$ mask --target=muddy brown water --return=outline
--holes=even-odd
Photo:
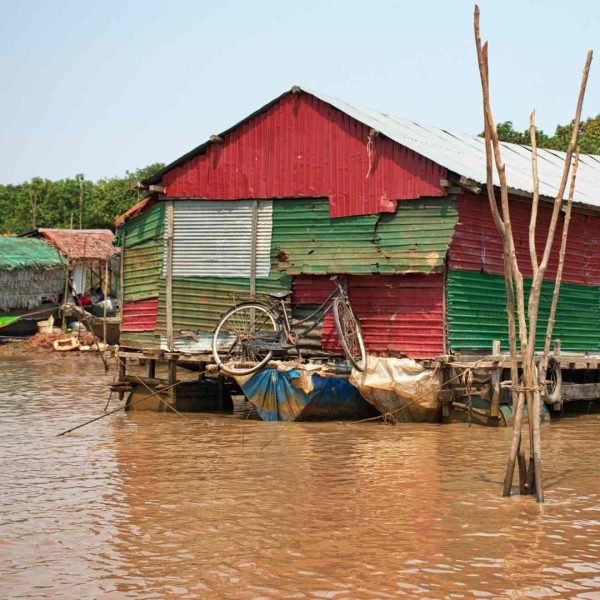
[[[54,434],[102,412],[112,374],[104,375],[98,360],[87,358],[18,357],[0,358],[0,597],[18,598],[460,598],[600,598],[600,418],[592,415],[566,419],[543,427],[547,503],[542,507],[526,497],[500,498],[501,481],[510,432],[465,425],[285,424],[243,420],[240,416],[188,415],[193,424],[184,424],[177,415],[149,413],[117,414],[62,438]]]

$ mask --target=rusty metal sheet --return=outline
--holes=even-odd
[[[413,274],[389,276],[380,275],[366,276],[350,276],[348,282],[350,302],[360,321],[365,339],[367,351],[372,354],[403,355],[413,358],[432,358],[444,352],[443,273],[435,273],[429,275]],[[316,305],[322,302],[333,289],[333,285],[327,276],[300,276],[293,279],[293,302]],[[331,313],[325,317],[322,332],[322,345],[324,349],[339,353],[340,349]]]
[[[122,315],[121,331],[154,331],[156,328],[157,319],[158,297],[132,302],[124,302],[123,307]]]
[[[204,197],[214,200],[229,200],[258,198],[328,197],[331,201],[331,214],[336,217],[370,214],[395,210],[398,201],[426,196],[444,196],[445,192],[439,182],[446,177],[446,169],[381,135],[375,138],[371,153],[367,146],[371,126],[309,93],[288,93],[222,135],[223,142],[204,144],[168,167],[151,180],[155,183],[161,180],[169,197]]]
[[[450,271],[448,275],[447,300],[447,314],[449,333],[449,345],[452,350],[471,349],[491,350],[493,341],[500,339],[505,352],[508,348],[505,286],[503,276],[471,272]],[[561,339],[561,348],[568,351],[585,351],[596,352],[600,350],[600,287],[565,283],[561,287],[553,338]],[[553,288],[553,282],[544,282],[541,293],[537,337],[537,346],[543,347],[548,317],[550,310]],[[532,281],[528,279],[525,283],[525,290],[528,295]]]
[[[503,274],[503,248],[500,236],[494,224],[487,199],[472,195],[461,195],[457,200],[459,219],[449,253],[449,269],[482,272],[492,274]],[[563,273],[563,281],[591,285],[600,285],[600,218],[590,215],[572,214]],[[528,232],[530,216],[530,202],[513,200],[511,204],[511,218],[518,261],[523,277],[533,277],[529,252]],[[551,216],[551,210],[547,205],[539,207],[536,245],[538,256],[541,260]],[[556,273],[562,230],[562,216],[558,225],[545,279],[554,281]]]
[[[180,201],[174,203],[173,277],[249,277],[251,268],[252,218],[252,201]],[[270,261],[272,218],[272,203],[269,199],[258,202],[257,259],[257,277],[269,277]]]
[[[157,297],[159,292],[158,288],[163,265],[164,243],[163,239],[159,238],[145,242],[131,248],[126,249],[124,255],[124,272],[123,276],[124,290],[124,299],[133,301],[148,298]]]
[[[274,202],[272,250],[273,269],[290,274],[323,274],[328,273],[357,274],[429,272],[442,270],[457,219],[457,215],[453,198],[442,199],[426,199],[402,202],[395,213],[334,219],[330,217],[327,200],[321,199],[278,201]]]

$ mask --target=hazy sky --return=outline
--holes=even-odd
[[[0,70],[2,85],[0,96],[0,182],[8,184],[39,176],[55,179],[82,173],[91,178],[117,175],[156,161],[169,162],[233,124],[296,83],[360,104],[421,122],[472,134],[482,130],[481,107],[472,31],[473,2],[462,0],[430,1],[311,1],[146,0],[142,1],[0,0]],[[535,106],[540,127],[551,132],[557,123],[568,122],[572,117],[579,78],[586,51],[600,40],[600,2],[553,0],[539,1],[481,0],[483,35],[489,40],[493,103],[496,120],[512,120],[518,128],[525,128],[530,110]],[[600,114],[600,43],[597,64],[593,65],[584,114]]]

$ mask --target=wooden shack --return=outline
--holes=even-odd
[[[276,290],[292,290],[293,315],[300,316],[324,299],[331,288],[330,274],[346,275],[351,303],[361,323],[371,361],[369,369],[389,373],[418,368],[438,378],[436,399],[423,419],[448,418],[451,407],[465,407],[493,423],[509,419],[509,398],[498,390],[503,368],[508,367],[506,303],[502,273],[502,244],[492,220],[485,191],[485,151],[482,138],[448,132],[352,105],[296,86],[228,130],[192,150],[143,183],[148,195],[117,221],[122,251],[123,303],[122,356],[144,352],[155,357],[210,362],[210,337],[222,313],[237,301]],[[557,362],[563,370],[563,399],[596,396],[600,342],[600,234],[600,157],[582,156],[555,330]],[[517,250],[526,278],[528,260],[527,231],[531,188],[529,147],[504,144]],[[549,201],[556,189],[564,161],[560,152],[539,150],[542,202],[539,232],[550,215]],[[387,413],[393,396],[400,410],[407,400],[391,378],[386,389],[374,390],[365,378],[358,383],[362,394],[380,410]],[[334,353],[338,346],[330,316],[311,339],[302,342],[313,354]],[[560,227],[547,274],[548,286],[540,311],[539,336],[544,336],[558,254]],[[461,371],[475,369],[475,378],[460,382]],[[551,404],[558,410],[562,399],[553,395]],[[415,411],[405,410],[405,418],[415,418]]]

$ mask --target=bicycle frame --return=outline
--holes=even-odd
[[[296,335],[298,339],[309,334],[332,309],[333,301],[338,298],[347,298],[347,292],[343,283],[341,283],[338,276],[334,276],[330,279],[335,282],[335,288],[329,295],[315,310],[305,317],[295,323],[293,329],[289,318],[287,308],[285,303],[282,299],[271,306],[276,309],[286,337],[290,341],[296,345],[292,338],[292,332]],[[311,320],[322,312],[322,318],[314,322],[302,330],[302,325]]]

